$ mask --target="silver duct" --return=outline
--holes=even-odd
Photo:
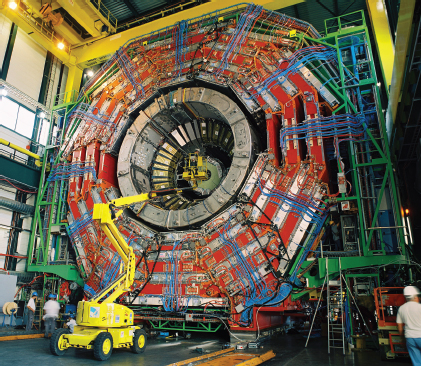
[[[34,213],[35,207],[30,205],[13,200],[8,198],[2,197],[0,197],[0,208],[5,208],[22,214],[26,214],[33,215]]]

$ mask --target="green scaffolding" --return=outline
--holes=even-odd
[[[60,153],[56,153],[59,145],[63,142],[64,138],[65,125],[58,131],[59,119],[66,121],[67,116],[77,104],[77,93],[73,91],[56,97],[56,99],[60,104],[53,108],[50,123],[49,138],[45,149],[38,192],[35,205],[35,214],[32,222],[31,233],[28,249],[27,272],[43,272],[55,274],[66,280],[74,281],[83,286],[83,281],[75,263],[69,263],[68,251],[69,240],[65,234],[67,225],[67,203],[65,198],[68,191],[68,182],[62,181],[48,182],[45,177],[52,166],[60,161]],[[54,245],[54,253],[51,252]]]

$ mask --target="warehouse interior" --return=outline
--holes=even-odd
[[[0,0],[0,342],[1,365],[50,363],[125,365],[356,365],[417,364],[408,341],[408,325],[398,313],[408,302],[418,301],[421,273],[421,185],[421,1],[413,0],[258,0],[248,3],[226,0]]]

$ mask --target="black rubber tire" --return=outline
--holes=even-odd
[[[63,354],[67,351],[65,350],[60,350],[58,345],[59,343],[60,337],[64,334],[70,334],[70,330],[68,329],[58,328],[60,329],[55,330],[50,339],[50,351],[53,355],[58,356],[64,355]]]
[[[147,335],[144,329],[136,329],[133,338],[133,344],[131,347],[132,352],[138,354],[139,354],[143,353],[146,347],[147,343]],[[144,343],[142,347],[139,346],[139,339],[142,335],[144,338]]]
[[[113,349],[113,340],[112,335],[108,332],[103,332],[99,334],[98,335],[94,342],[94,357],[98,360],[103,361],[108,360],[111,356]],[[104,342],[109,339],[111,343],[111,347],[108,353],[104,353],[103,346]]]

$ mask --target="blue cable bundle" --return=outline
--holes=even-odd
[[[348,299],[349,298],[345,297],[344,306],[344,314],[345,320],[344,318],[345,324],[345,338],[349,341],[350,341],[351,333],[351,320],[350,316]]]
[[[178,267],[178,252],[180,244],[180,241],[176,241],[171,252],[170,252],[169,256],[171,267],[171,275],[168,274],[169,271],[166,272],[166,284],[169,276],[169,285],[165,288],[164,293],[163,302],[163,306],[166,311],[175,312],[182,311],[183,305],[181,302],[181,286],[182,282],[178,283],[179,272]],[[174,252],[177,250],[176,258],[174,258]]]
[[[336,50],[325,47],[321,47],[309,46],[310,47],[305,47],[297,51],[286,60],[289,63],[287,68],[283,69],[279,68],[281,64],[278,65],[278,70],[272,73],[271,75],[255,88],[255,92],[250,94],[253,95],[247,99],[255,97],[265,91],[269,91],[274,86],[278,84],[282,86],[282,82],[278,79],[282,78],[287,79],[290,74],[296,73],[298,69],[306,65],[310,62],[318,61],[319,62],[331,62],[338,63]]]
[[[105,272],[100,282],[100,288],[104,288],[112,281],[117,277],[119,270],[121,261],[121,257],[117,254],[119,253],[114,253],[112,260],[108,263],[108,268],[104,268],[103,271]]]
[[[230,248],[231,252],[231,256],[230,257],[228,249],[225,249],[226,258],[231,264],[239,283],[242,287],[244,299],[243,305],[245,309],[241,314],[240,323],[247,324],[251,321],[254,306],[260,304],[270,301],[270,305],[284,300],[288,295],[290,290],[283,284],[275,296],[273,292],[267,285],[260,273],[255,268],[247,259],[242,252],[242,248],[240,248],[232,236],[232,231],[236,231],[238,224],[230,229],[231,215],[224,225],[220,238],[227,248]],[[234,266],[233,259],[235,258],[236,264]]]
[[[92,163],[78,162],[72,162],[70,163],[65,163],[54,166],[51,171],[47,179],[48,182],[66,180],[84,175],[90,172],[93,176],[93,181],[97,179],[95,170],[93,166],[88,164]]]
[[[132,61],[130,59],[127,55],[123,47],[121,47],[116,53],[117,59],[120,69],[125,76],[130,82],[135,90],[138,97],[139,95],[144,98],[145,94],[145,91],[143,86],[142,83],[138,83],[133,76],[134,72],[136,72],[136,68],[132,65]],[[140,86],[140,91],[139,89]]]
[[[217,71],[216,70],[216,75],[220,75],[228,66],[229,63],[238,53],[242,44],[244,43],[255,21],[260,15],[262,13],[263,7],[250,4],[247,8],[245,12],[242,13],[238,21],[238,23],[233,33],[225,51],[221,59],[220,65]],[[237,46],[239,48],[236,50]],[[232,53],[235,51],[235,54]]]
[[[80,119],[92,123],[96,125],[103,126],[108,128],[112,128],[116,125],[110,120],[110,116],[100,112],[97,108],[85,103],[80,103],[76,109],[69,115],[68,120],[75,119]]]
[[[253,307],[261,305],[270,306],[274,306],[285,300],[290,293],[294,284],[300,284],[297,277],[298,271],[309,252],[320,231],[327,217],[328,212],[327,207],[309,197],[300,197],[300,194],[295,195],[285,192],[267,189],[262,183],[260,176],[258,182],[262,194],[271,198],[271,202],[277,204],[280,208],[286,212],[297,214],[305,221],[312,225],[316,225],[309,233],[304,249],[301,254],[299,259],[298,264],[289,278],[289,283],[285,282],[280,284],[276,294],[271,290],[267,288],[266,284],[263,280],[250,290],[247,289],[247,285],[244,281],[249,279],[247,271],[241,270],[239,278],[246,285],[243,287],[249,291],[245,291],[244,310],[241,315],[241,322],[246,323],[251,320],[253,313]],[[229,235],[227,228],[229,224],[229,219],[226,225],[225,225],[223,238],[227,246],[231,245],[236,245],[234,241],[224,237]],[[287,211],[282,208],[282,203],[288,203],[290,207]],[[280,202],[276,202],[273,198],[278,198]],[[263,190],[265,189],[270,191],[267,193]],[[234,247],[233,253],[237,253]],[[239,264],[241,260],[237,260]],[[235,268],[236,272],[239,269]]]
[[[93,290],[89,285],[85,284],[84,287],[84,291],[90,295],[90,296],[94,296],[96,293],[97,292]]]
[[[74,240],[76,235],[82,230],[86,228],[87,226],[93,222],[92,215],[92,211],[88,211],[90,212],[86,213],[79,218],[75,220],[71,224],[66,227],[66,230],[69,236],[69,237],[72,241]]]
[[[185,313],[187,310],[190,302],[193,297],[192,296],[184,297],[182,295],[182,272],[180,275],[179,268],[179,251],[181,248],[182,241],[186,239],[185,238],[175,242],[171,251],[169,254],[169,259],[171,266],[171,271],[166,271],[165,283],[169,284],[164,288],[164,292],[161,297],[163,305],[165,311],[174,312],[178,312]]]
[[[272,203],[277,205],[282,211],[289,213],[293,213],[301,217],[301,219],[307,222],[312,223],[323,224],[325,219],[316,212],[322,212],[326,209],[320,208],[320,204],[313,200],[310,196],[305,196],[306,200],[304,202],[303,198],[298,195],[294,196],[288,192],[270,189],[267,187],[263,187],[260,177],[258,182],[262,195],[271,198]],[[287,203],[290,207],[286,210],[282,207],[284,203]],[[276,202],[273,198],[277,198],[281,202]],[[270,191],[268,193],[265,192],[265,189]],[[306,216],[309,217],[309,220],[306,219]]]
[[[178,22],[174,29],[175,31],[174,37],[175,47],[175,62],[174,69],[177,70],[176,75],[178,77],[181,73],[185,59],[185,48],[187,44],[188,24],[189,23],[185,20]]]
[[[334,115],[327,117],[322,117],[306,120],[295,126],[287,126],[283,128],[280,133],[280,145],[282,150],[285,151],[287,147],[287,142],[295,140],[308,140],[311,138],[323,138],[347,135],[352,138],[352,137],[360,135],[364,133],[366,126],[364,116],[360,115],[343,114],[341,115]],[[297,134],[297,138],[293,136]]]

